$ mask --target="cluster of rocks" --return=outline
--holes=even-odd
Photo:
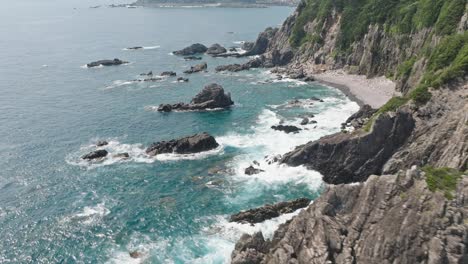
[[[125,61],[116,58],[112,60],[101,60],[92,62],[87,64],[88,69],[89,68],[96,67],[103,65],[101,66],[111,66],[125,64],[129,62]]]
[[[185,154],[189,154],[207,151],[217,148],[220,145],[216,142],[215,138],[207,133],[202,133],[190,136],[172,140],[168,141],[162,141],[151,144],[146,150],[146,153],[151,156],[154,156],[160,154],[168,153]]]
[[[184,71],[185,74],[189,74],[205,71],[207,70],[207,66],[208,67],[206,62],[199,64],[192,66],[191,66],[189,70]]]
[[[274,218],[279,216],[282,214],[291,213],[301,208],[307,207],[310,204],[311,200],[307,198],[300,198],[295,200],[277,203],[272,205],[268,204],[261,207],[252,209],[235,214],[230,216],[230,222],[236,222],[246,224],[254,224],[262,222],[266,220]]]
[[[207,133],[198,134],[168,141],[162,141],[151,144],[146,150],[146,153],[151,156],[167,153],[188,154],[197,153],[214,149],[220,145],[216,142],[215,138]],[[106,149],[98,149],[82,156],[81,159],[89,161],[100,161],[107,157],[109,153]],[[126,159],[131,156],[126,152],[113,155],[114,158]],[[108,144],[106,141],[100,141],[96,143],[96,147],[102,147]]]
[[[198,60],[202,58],[193,55],[195,55],[204,53],[211,56],[216,57],[228,57],[233,56],[238,57],[242,55],[237,52],[237,48],[235,47],[230,48],[229,51],[224,47],[217,43],[209,47],[199,43],[197,43],[189,46],[180,50],[174,51],[173,50],[173,54],[181,56],[185,56],[184,59],[187,60]]]
[[[98,149],[94,151],[93,151],[82,156],[81,159],[89,161],[98,161],[103,159],[108,156],[109,152],[107,150],[103,149]],[[126,152],[122,152],[124,153],[118,153],[112,156],[115,158],[127,159],[131,156]],[[95,146],[99,148],[102,147],[107,146],[109,143],[106,141],[99,141],[95,143]]]
[[[290,133],[299,133],[302,129],[292,125],[281,125],[281,124],[279,125],[271,126],[271,127],[273,130],[282,131],[289,134]]]
[[[169,112],[175,110],[183,111],[194,110],[202,110],[222,108],[224,109],[229,107],[234,104],[229,93],[225,94],[223,87],[217,84],[213,83],[208,85],[200,92],[193,98],[189,104],[184,103],[168,104],[162,104],[158,107],[158,111],[163,112]]]

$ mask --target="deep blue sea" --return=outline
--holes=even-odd
[[[308,84],[292,80],[272,81],[275,76],[263,69],[232,74],[214,73],[214,66],[244,61],[248,59],[202,57],[208,64],[208,72],[190,75],[188,83],[176,83],[173,77],[150,83],[131,83],[141,73],[151,71],[156,74],[168,70],[181,72],[199,61],[185,61],[170,52],[198,42],[208,45],[219,43],[227,47],[238,46],[241,41],[252,41],[266,27],[279,25],[294,9],[286,7],[255,9],[182,8],[151,9],[105,8],[89,9],[90,5],[109,4],[115,1],[41,0],[16,0],[3,3],[0,13],[0,263],[228,263],[235,242],[243,232],[263,231],[270,237],[277,225],[292,217],[294,213],[253,226],[228,223],[229,214],[270,203],[302,197],[316,198],[322,187],[321,175],[301,167],[293,168],[266,163],[265,157],[284,153],[299,145],[337,131],[341,123],[359,107],[337,90],[314,83]],[[232,96],[236,106],[225,111],[172,113],[159,113],[153,108],[161,103],[188,102],[203,86],[213,82],[221,84]],[[145,155],[145,147],[153,142],[191,135],[203,131],[211,133],[221,145],[217,150],[195,155],[160,155],[152,158]],[[111,143],[105,147],[111,154],[129,152],[129,160],[108,158],[102,162],[91,164],[80,160],[80,156],[95,149],[93,142],[104,139]],[[114,58],[130,61],[128,65],[87,69],[81,66],[94,60]],[[281,122],[303,127],[299,134],[286,134],[269,128]],[[243,170],[256,159],[265,172],[251,176],[244,175]],[[300,126],[301,116],[314,113],[317,124]],[[134,260],[128,253],[137,250],[142,256]],[[143,50],[129,51],[125,47],[144,46]],[[312,96],[324,99],[323,103],[308,101]],[[287,103],[298,98],[302,104],[292,106]]]

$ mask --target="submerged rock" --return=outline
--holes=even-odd
[[[184,73],[189,74],[195,73],[197,72],[206,71],[207,67],[207,63],[205,62],[200,64],[199,64],[192,66],[191,66],[189,70],[184,71]]]
[[[266,220],[274,218],[279,216],[282,214],[291,213],[301,208],[307,207],[310,204],[311,200],[307,198],[301,198],[291,201],[282,202],[272,205],[268,204],[264,206],[258,208],[252,209],[235,214],[230,217],[230,222],[247,223],[253,224],[262,222]]]
[[[123,153],[119,153],[112,156],[115,158],[128,159],[130,157],[129,153],[125,152]]]
[[[96,142],[96,146],[100,147],[103,146],[108,145],[108,142],[103,140],[104,141],[98,141]]]
[[[108,151],[104,150],[97,150],[92,152],[91,152],[81,157],[82,159],[86,160],[90,160],[99,159],[107,156],[108,155]]]
[[[112,60],[101,60],[89,63],[87,65],[88,68],[100,66],[108,66],[119,65],[129,63],[116,58]]]
[[[202,60],[202,57],[194,56],[187,56],[183,58],[186,60]]]
[[[131,251],[133,252],[129,252],[130,257],[135,259],[137,258],[141,258],[143,254],[141,252],[135,251]]]
[[[215,138],[207,133],[198,134],[173,140],[157,142],[152,144],[146,149],[146,153],[151,156],[154,156],[160,154],[167,153],[188,154],[201,152],[211,150],[216,148],[220,145],[216,142]]]
[[[141,73],[140,76],[152,76],[153,74],[153,72],[151,71],[147,73]]]
[[[249,165],[249,167],[245,169],[244,173],[247,175],[252,175],[257,174],[263,172],[264,172],[264,170],[256,168],[251,165],[250,167]]]
[[[295,126],[289,125],[277,125],[275,126],[270,127],[275,130],[282,131],[289,134],[290,133],[297,133],[303,129],[301,129]]]
[[[158,111],[163,112],[169,112],[173,110],[180,110],[184,111],[191,110],[201,110],[221,108],[227,108],[234,104],[229,93],[225,94],[223,87],[217,84],[213,83],[205,86],[203,90],[196,95],[189,104],[184,103],[170,104],[161,104],[158,109]]]
[[[160,76],[175,76],[177,75],[176,72],[172,71],[165,71],[161,73]]]
[[[213,44],[212,46],[207,49],[206,54],[213,55],[217,55],[228,52],[227,51],[227,50],[219,44]]]
[[[174,53],[172,54],[185,56],[198,54],[205,53],[208,49],[208,48],[202,44],[198,43],[194,44],[192,44],[192,45],[183,49],[176,51],[172,52]]]
[[[179,82],[187,82],[190,80],[188,78],[180,77],[178,77],[177,80]]]

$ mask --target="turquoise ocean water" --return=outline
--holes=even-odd
[[[177,9],[125,8],[108,8],[88,9],[92,5],[115,3],[111,1],[20,0],[3,4],[0,10],[0,236],[0,263],[227,263],[237,238],[244,232],[264,231],[270,237],[278,224],[293,216],[287,215],[253,226],[228,223],[229,215],[245,209],[300,197],[316,198],[322,185],[319,173],[301,168],[292,168],[266,163],[265,156],[285,153],[298,145],[339,130],[340,123],[359,108],[336,89],[313,83],[308,84],[292,80],[270,81],[275,77],[262,69],[232,74],[214,73],[215,65],[246,61],[246,59],[202,57],[208,64],[208,73],[189,75],[189,83],[178,83],[172,78],[150,83],[128,82],[144,72],[173,70],[179,74],[195,62],[187,62],[169,52],[197,42],[208,45],[219,43],[227,47],[239,45],[240,41],[254,40],[259,32],[269,26],[278,26],[294,9],[286,7],[254,9],[181,8]],[[159,113],[153,108],[161,103],[188,101],[205,85],[214,82],[221,84],[232,96],[236,106],[226,111],[171,113]],[[217,150],[195,155],[161,155],[151,159],[143,151],[150,143],[189,135],[205,131],[211,133],[221,145]],[[80,156],[94,149],[93,142],[104,139],[111,143],[105,147],[111,154],[128,152],[131,159],[123,160],[110,158],[101,163],[91,164],[80,161]],[[299,126],[301,115],[314,114],[317,124],[302,126],[301,133],[290,135],[269,129],[281,121]],[[81,67],[90,61],[114,58],[126,59],[130,64],[121,66],[88,69]],[[242,171],[256,159],[265,172],[251,176],[244,175]],[[313,96],[322,98],[324,102],[291,107],[286,102],[295,99],[306,101]],[[135,250],[143,253],[140,259],[132,259],[128,253]],[[125,47],[144,46],[145,50],[129,51]]]

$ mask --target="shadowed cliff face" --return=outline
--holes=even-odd
[[[285,154],[281,162],[293,166],[304,165],[321,173],[325,182],[336,184],[365,181],[370,174],[380,174],[383,166],[388,159],[403,145],[411,134],[414,127],[414,121],[410,113],[406,112],[399,112],[395,114],[385,114],[380,116],[376,121],[372,131],[366,134],[358,133],[349,134],[341,132],[333,135],[324,137],[319,140],[298,147],[292,152]]]
[[[439,263],[468,263],[468,223],[465,218],[468,213],[468,178],[464,177],[459,184],[454,201],[447,201],[441,193],[428,191],[427,184],[418,170],[414,169],[396,175],[372,176],[365,182],[360,184],[329,186],[325,192],[306,209],[290,221],[284,224],[276,231],[272,240],[265,241],[262,235],[245,236],[238,242],[232,255],[233,263],[314,263],[318,264],[329,263]]]

